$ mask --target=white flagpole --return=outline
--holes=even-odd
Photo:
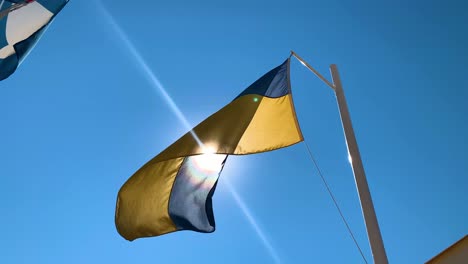
[[[308,68],[330,87],[334,90],[336,97],[346,141],[354,176],[364,218],[374,261],[375,264],[388,264],[388,261],[381,234],[368,185],[360,154],[354,132],[347,104],[338,71],[337,66],[333,64],[330,67],[333,83],[328,82],[325,78],[295,53],[291,52],[300,62]]]
[[[330,69],[335,89],[334,89],[336,96],[341,118],[343,128],[350,157],[350,161],[353,171],[364,217],[366,225],[368,236],[372,251],[374,263],[379,264],[387,264],[388,262],[379,226],[366,177],[359,150],[352,125],[351,120],[337,67],[335,64],[331,64]]]

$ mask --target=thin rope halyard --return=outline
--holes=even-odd
[[[346,227],[346,228],[364,261],[366,264],[368,263],[364,255],[362,250],[357,241],[352,231],[333,194],[313,155],[307,142],[304,137],[303,141],[307,149],[309,155],[319,175],[327,190],[327,191],[340,215],[340,216]],[[293,56],[300,61],[303,65],[309,69],[320,79],[332,89],[335,90],[335,86],[331,83],[317,71],[298,55],[293,51],[291,50],[289,58]],[[291,95],[292,92],[290,88]]]
[[[332,200],[341,217],[342,221],[343,221],[359,252],[363,259],[366,264],[368,263],[350,227],[339,206],[331,190],[314,157],[307,142],[306,142],[304,138],[304,143],[307,149],[309,156],[311,159],[320,177],[326,188],[328,193]]]

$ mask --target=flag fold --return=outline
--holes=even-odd
[[[27,55],[33,48],[54,18],[63,8],[67,4],[68,0],[12,0],[0,1],[0,81],[5,79],[15,72],[19,64],[24,60]]]

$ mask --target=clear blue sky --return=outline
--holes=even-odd
[[[193,126],[226,104],[257,78],[285,60],[291,48],[328,77],[328,65],[335,62],[340,70],[390,263],[422,263],[468,233],[468,139],[468,86],[467,69],[468,47],[466,5],[463,1],[402,1],[383,3],[372,1],[265,1],[126,1],[74,1],[70,2],[58,16],[31,54],[10,78],[0,83],[0,224],[2,231],[0,242],[0,263],[273,263],[274,257],[229,190],[231,184],[282,263],[363,263],[308,157],[304,144],[268,153],[229,158],[214,197],[214,208],[217,230],[210,235],[186,231],[129,242],[120,237],[114,227],[115,199],[120,186],[142,165],[186,132],[186,128],[170,108],[159,91],[149,80],[143,68],[106,14],[110,14]],[[303,132],[369,261],[371,255],[333,92],[297,61],[293,59],[291,74],[295,104]]]

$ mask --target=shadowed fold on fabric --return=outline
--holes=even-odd
[[[288,59],[284,63],[270,71],[252,84],[230,103],[209,117],[192,130],[203,144],[199,144],[190,131],[143,166],[123,185],[118,194],[115,219],[118,232],[128,240],[144,237],[155,236],[182,230],[191,230],[199,232],[212,232],[216,229],[212,208],[212,197],[221,171],[228,155],[238,155],[251,154],[274,150],[295,144],[303,140],[293,105],[290,84]]]

